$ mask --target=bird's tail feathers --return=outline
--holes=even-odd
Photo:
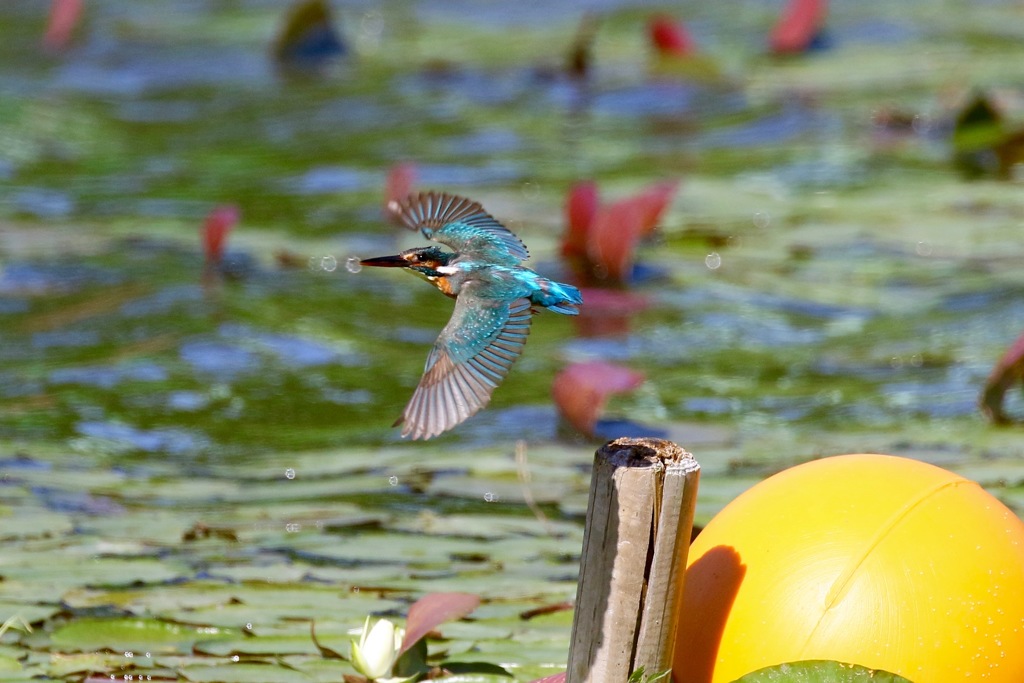
[[[537,289],[530,298],[532,303],[545,307],[554,312],[569,315],[575,315],[579,313],[578,308],[583,302],[582,296],[579,290],[574,286],[543,278],[536,281]]]

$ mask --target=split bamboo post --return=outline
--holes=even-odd
[[[677,607],[681,594],[695,506],[700,467],[690,454],[672,442],[650,438],[620,438],[605,445],[595,454],[567,672],[566,683],[625,683],[631,673],[642,666],[649,675],[671,669],[677,622]]]

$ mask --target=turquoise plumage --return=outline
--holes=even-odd
[[[402,267],[421,275],[445,294],[456,299],[454,312],[428,355],[424,373],[412,397],[395,425],[403,425],[402,436],[427,439],[453,428],[486,406],[495,390],[523,351],[536,305],[562,314],[576,315],[583,298],[576,287],[547,279],[520,265],[530,254],[519,238],[471,199],[442,193],[425,192],[388,206],[406,227],[453,249],[448,251],[435,247],[421,247],[407,250],[397,255],[362,260],[362,265]]]

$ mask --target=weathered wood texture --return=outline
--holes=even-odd
[[[650,674],[671,668],[675,637],[677,608],[682,586],[699,476],[699,466],[692,456],[674,443],[658,439],[618,439],[603,446],[595,455],[567,673],[567,683],[626,683],[631,672],[641,666]]]

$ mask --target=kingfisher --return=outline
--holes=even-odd
[[[526,246],[517,236],[471,199],[446,193],[422,192],[388,203],[388,209],[405,227],[452,249],[433,246],[410,248],[396,255],[360,260],[363,266],[401,267],[425,279],[455,301],[454,312],[428,354],[423,375],[404,411],[392,426],[402,425],[402,437],[429,439],[453,428],[484,408],[523,350],[537,306],[566,315],[576,315],[583,300],[578,288],[551,280],[520,264],[530,256]]]

